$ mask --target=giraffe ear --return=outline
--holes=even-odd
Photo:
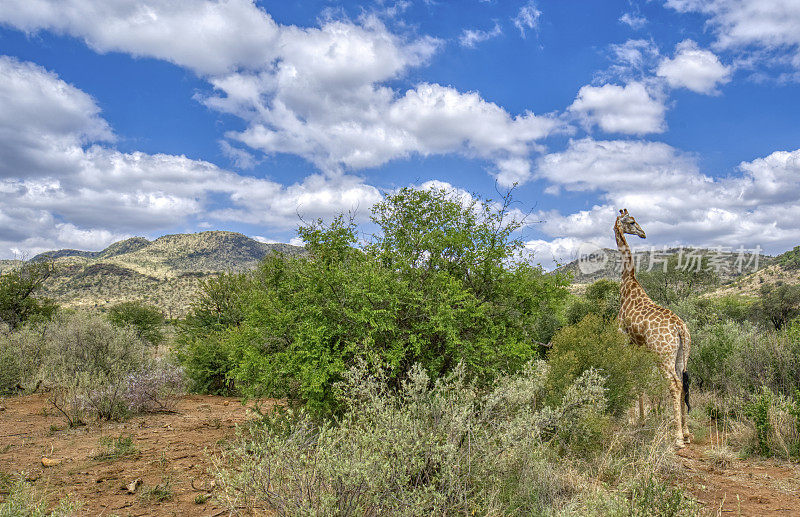
[[[625,208],[623,213],[627,215],[628,213],[627,208],[626,210]]]
[[[624,213],[622,209],[620,209],[619,212],[622,216]]]

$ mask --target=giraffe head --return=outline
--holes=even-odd
[[[627,209],[620,210],[616,220],[616,226],[623,232],[621,233],[636,235],[642,238],[646,238],[646,234],[639,224],[635,220],[633,216],[628,213]]]

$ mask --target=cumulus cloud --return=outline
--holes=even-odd
[[[730,81],[731,69],[722,64],[717,56],[708,50],[700,49],[694,41],[687,39],[677,44],[674,58],[663,58],[655,73],[660,77],[664,77],[672,88],[684,87],[697,93],[712,94],[718,93],[717,87]]]
[[[217,220],[231,220],[268,225],[275,229],[288,229],[297,224],[297,214],[320,217],[361,207],[367,208],[380,197],[378,190],[351,175],[311,176],[293,185],[284,185],[267,180],[238,175],[207,162],[167,154],[124,153],[102,144],[113,139],[113,134],[93,99],[51,72],[32,64],[0,56],[0,134],[15,145],[0,145],[0,254],[10,256],[12,248],[32,253],[59,247],[99,249],[111,242],[131,235],[174,227],[194,217],[207,216]]]
[[[92,0],[5,0],[0,7],[0,22],[28,32],[47,30],[82,39],[94,50],[102,53],[116,51],[166,60],[205,74],[221,73],[243,67],[259,67],[274,60],[279,29],[273,19],[250,0],[111,0],[99,2]]]
[[[587,85],[580,89],[576,98],[569,110],[582,118],[588,125],[595,124],[606,132],[642,135],[650,133],[659,133],[665,131],[665,124],[664,117],[666,109],[663,99],[650,93],[643,83],[634,81],[623,86],[608,84],[599,87]]]
[[[470,48],[475,48],[478,44],[502,35],[502,30],[499,24],[496,21],[494,26],[491,30],[469,29],[465,29],[459,38],[459,42],[462,46]]]
[[[680,12],[697,12],[708,16],[708,23],[716,34],[715,48],[722,49],[758,50],[769,52],[758,56],[759,60],[790,64],[795,70],[800,69],[800,4],[794,0],[762,0],[757,2],[746,0],[667,0],[666,5]]]
[[[609,247],[615,246],[610,229],[618,208],[627,208],[636,215],[648,234],[648,239],[637,245],[675,245],[688,242],[702,246],[730,248],[760,246],[769,251],[780,251],[795,244],[800,238],[800,220],[797,216],[796,200],[800,195],[800,150],[775,152],[765,157],[741,163],[736,172],[722,178],[713,178],[701,172],[694,157],[662,143],[635,141],[597,141],[587,138],[572,141],[566,150],[540,157],[535,174],[569,190],[591,191],[600,194],[601,202],[589,209],[569,214],[548,211],[537,214],[542,221],[541,230],[563,248],[562,255],[573,253],[581,242],[593,241]]]
[[[251,0],[164,0],[92,2],[88,0],[13,0],[0,6],[0,22],[26,31],[49,30],[78,37],[100,52],[117,51],[163,59],[191,69],[207,79],[214,90],[195,96],[209,108],[241,117],[248,125],[243,131],[228,133],[224,151],[242,168],[259,159],[233,144],[243,144],[263,153],[289,153],[301,156],[332,176],[412,156],[455,153],[487,161],[487,169],[504,182],[506,164],[515,163],[515,181],[526,180],[520,161],[530,161],[530,154],[538,148],[536,141],[562,126],[555,117],[513,114],[471,92],[460,92],[451,87],[424,83],[405,90],[388,87],[387,82],[403,78],[410,69],[423,65],[441,45],[435,38],[398,35],[390,31],[377,16],[366,14],[356,21],[325,17],[317,28],[279,25]],[[523,7],[517,18],[521,31],[535,27],[539,14],[532,2]],[[464,41],[476,41],[476,34]]]

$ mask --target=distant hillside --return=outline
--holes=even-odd
[[[722,284],[728,284],[739,278],[746,277],[754,272],[771,266],[776,263],[777,258],[761,254],[756,257],[753,253],[726,252],[710,249],[673,248],[652,252],[650,250],[634,251],[634,259],[637,265],[637,272],[663,267],[663,260],[672,255],[681,253],[682,264],[695,265],[698,259],[693,257],[708,257],[711,265],[718,273]],[[590,256],[585,256],[568,263],[556,269],[556,272],[572,274],[574,284],[583,285],[602,279],[619,280],[621,275],[621,256],[616,249],[603,248],[598,250]]]
[[[790,284],[800,284],[800,245],[775,257],[771,264],[753,273],[737,278],[727,285],[722,286],[709,295],[712,296],[721,296],[733,294],[749,296],[754,296],[758,295],[763,284],[773,284],[779,282]]]
[[[169,318],[183,316],[190,306],[201,279],[225,272],[241,272],[253,269],[269,253],[302,254],[304,248],[285,244],[265,244],[238,233],[222,231],[208,231],[199,233],[167,235],[152,241],[137,237],[114,243],[102,251],[58,250],[40,254],[31,259],[35,261],[52,259],[56,267],[56,273],[45,285],[45,295],[68,307],[104,308],[123,301],[140,300],[160,307]],[[5,269],[14,265],[11,260],[8,265],[0,264]]]

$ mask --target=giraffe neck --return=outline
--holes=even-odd
[[[635,267],[631,251],[623,233],[619,227],[615,225],[614,230],[618,249],[622,257],[623,264],[622,275],[622,281],[623,283],[630,280],[635,280]]]

